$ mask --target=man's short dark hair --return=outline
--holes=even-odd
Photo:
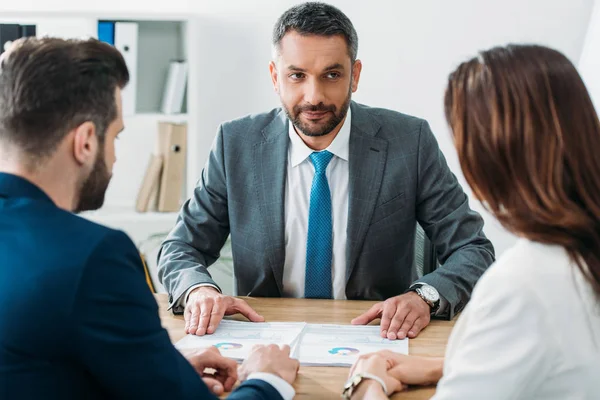
[[[328,4],[317,2],[308,2],[294,6],[287,10],[278,20],[275,25],[273,30],[272,41],[273,46],[278,50],[282,39],[288,31],[295,31],[302,35],[309,35],[330,36],[339,35],[343,36],[346,41],[350,58],[352,62],[356,61],[358,49],[358,37],[355,29],[349,18],[341,11],[337,8]]]
[[[0,142],[15,146],[35,165],[55,152],[58,145],[70,131],[86,121],[94,122],[99,140],[103,143],[107,128],[117,117],[117,106],[115,100],[116,87],[123,88],[129,80],[129,73],[125,62],[120,52],[112,46],[94,39],[84,40],[66,40],[55,38],[41,38],[29,37],[16,41],[0,60]]]

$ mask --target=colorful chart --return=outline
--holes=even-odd
[[[355,348],[347,347],[336,347],[328,351],[330,354],[344,356],[352,355],[360,353],[359,352],[359,350]]]
[[[223,350],[227,350],[238,349],[243,347],[243,345],[238,343],[224,342],[220,343],[213,345],[219,349]]]

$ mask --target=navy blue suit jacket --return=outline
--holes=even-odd
[[[98,225],[57,207],[48,196],[32,183],[13,175],[0,173],[0,399],[97,399],[101,398],[154,399],[215,399],[193,368],[173,346],[159,319],[157,304],[146,283],[141,260],[135,246],[126,234]],[[279,393],[264,381],[250,379],[230,395],[230,399],[281,399]]]

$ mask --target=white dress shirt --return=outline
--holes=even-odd
[[[315,173],[314,166],[309,157],[314,151],[304,143],[290,121],[289,132],[290,144],[288,148],[287,181],[285,192],[285,258],[283,278],[283,297],[304,298],[305,282],[306,258],[310,196],[313,178]],[[333,241],[332,266],[332,273],[333,295],[334,299],[346,299],[345,291],[347,223],[348,221],[349,147],[351,120],[351,113],[349,109],[342,127],[330,145],[325,150],[334,154],[325,172],[331,193]]]
[[[454,327],[447,348],[443,375],[433,399],[511,399],[557,399],[600,400],[600,301],[577,267],[573,265],[562,247],[541,244],[522,239],[487,271],[476,285],[472,298]]]

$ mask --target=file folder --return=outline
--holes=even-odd
[[[122,92],[122,108],[124,116],[136,114],[137,69],[138,59],[138,24],[130,22],[116,22],[114,25],[114,46],[122,53],[128,68],[130,77],[129,82]]]
[[[186,158],[187,140],[187,128],[186,124],[178,124],[163,122],[159,122],[158,141],[160,151],[163,161],[163,167],[160,184],[160,188],[158,202],[158,211],[163,212],[177,212],[181,206],[182,194],[184,186]]]
[[[168,74],[164,89],[161,108],[161,111],[166,114],[174,114],[181,113],[186,86],[188,69],[187,62],[178,60],[176,61],[171,61],[169,68]]]
[[[7,50],[9,45],[13,42],[21,37],[20,25],[16,24],[0,24],[0,54]]]
[[[152,154],[149,161],[142,183],[139,190],[136,202],[136,211],[141,212],[147,212],[151,207],[151,200],[158,191],[160,182],[163,163],[162,157],[160,155]]]
[[[114,46],[115,44],[115,23],[111,21],[98,21],[98,40],[102,41]]]

